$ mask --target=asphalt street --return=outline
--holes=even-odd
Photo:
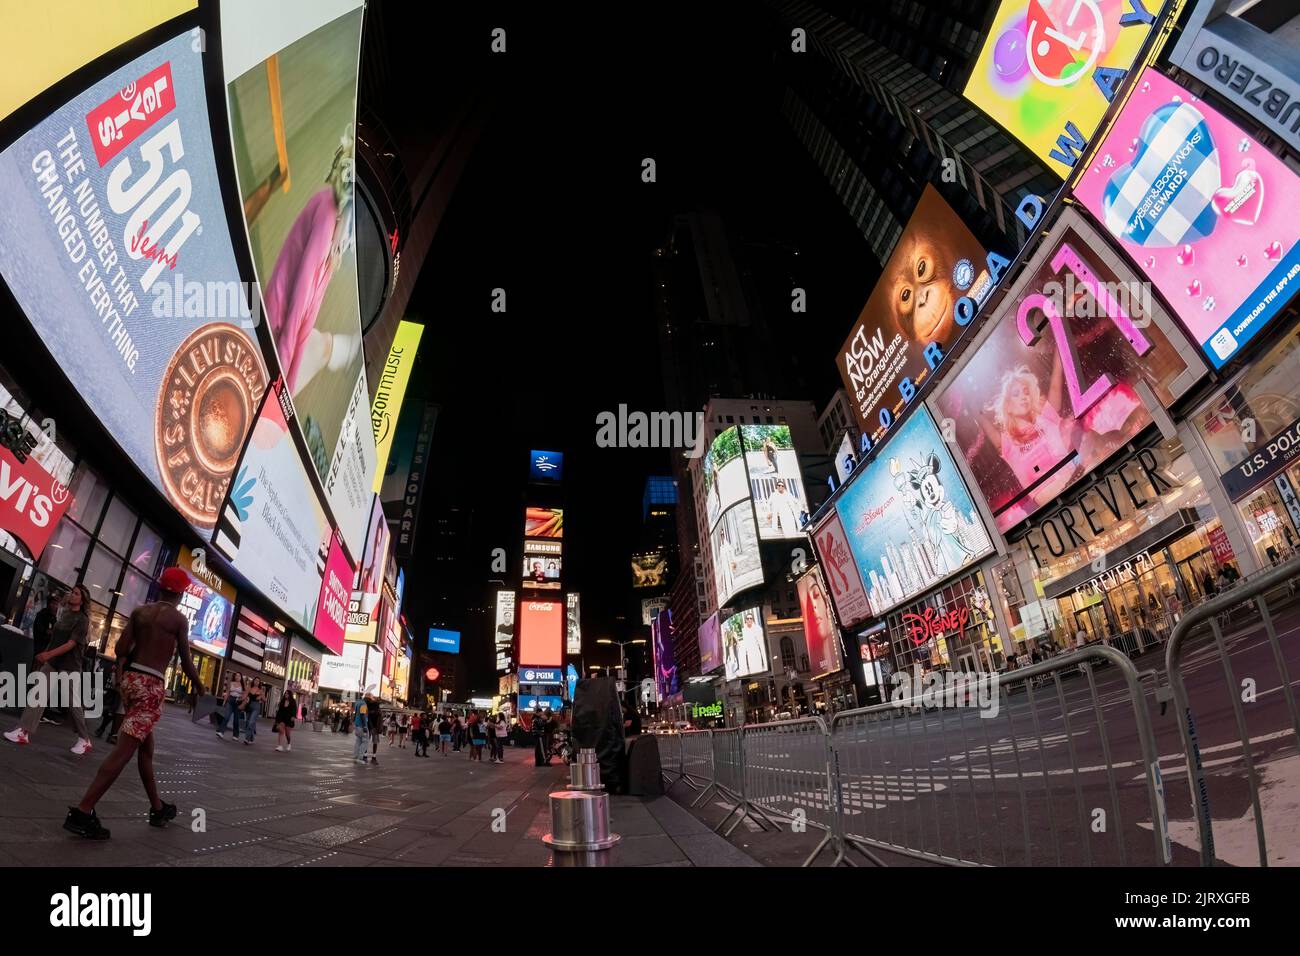
[[[1164,801],[1173,866],[1199,862],[1199,839],[1175,707],[1156,703],[1155,673],[1143,674],[1138,705],[1150,716],[1159,786],[1149,787],[1133,699],[1119,668],[1108,665],[1045,680],[1031,691],[1022,684],[1000,698],[996,715],[955,708],[841,715],[833,727],[845,834],[862,838],[891,860],[977,863],[986,865],[1149,865],[1163,863],[1164,848],[1152,828],[1153,805]],[[1210,637],[1193,637],[1181,666],[1207,778],[1217,863],[1259,865],[1248,752],[1253,762],[1269,865],[1300,864],[1300,765],[1291,715],[1282,686],[1288,681],[1300,697],[1300,608],[1293,604],[1274,613],[1287,679],[1284,679],[1259,619],[1242,615],[1224,636],[1231,680]],[[830,826],[832,774],[824,737],[808,723],[749,732],[746,737],[745,794],[759,810],[768,810],[792,844],[791,823]],[[701,797],[693,784],[714,778],[725,786],[701,799],[697,812],[713,824],[735,805],[741,782],[734,738],[718,735],[665,742],[666,764],[686,766],[692,779],[677,782],[672,794],[686,804]],[[778,857],[787,851],[779,838],[764,836],[765,822],[753,817],[737,827],[732,839],[771,847]],[[1162,672],[1164,645],[1134,659],[1139,672]],[[1234,717],[1233,694],[1240,698],[1248,745],[1244,746]]]

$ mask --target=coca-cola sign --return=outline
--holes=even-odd
[[[964,630],[969,620],[969,606],[962,605],[941,612],[932,607],[926,607],[921,615],[909,612],[901,616],[910,638],[916,646],[923,646],[931,640],[952,632],[960,632]]]

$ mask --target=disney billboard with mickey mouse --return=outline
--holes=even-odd
[[[836,507],[851,550],[860,571],[872,611],[879,615],[942,582],[992,552],[992,542],[960,474],[928,411],[921,407],[905,421],[888,445],[845,490]]]

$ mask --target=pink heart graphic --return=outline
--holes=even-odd
[[[1283,248],[1281,242],[1275,240],[1266,247],[1264,251],[1265,258],[1274,261],[1278,260],[1282,257]]]
[[[1237,175],[1232,186],[1219,189],[1213,194],[1212,203],[1217,213],[1239,224],[1254,225],[1257,221],[1261,212],[1264,195],[1264,184],[1262,179],[1254,169],[1242,169]]]
[[[1192,297],[1199,296],[1202,291],[1202,285],[1199,280],[1194,279],[1187,287],[1187,294]]]
[[[1185,244],[1176,255],[1176,261],[1181,265],[1187,266],[1192,264],[1194,260],[1194,250],[1190,244]]]

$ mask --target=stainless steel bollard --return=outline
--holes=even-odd
[[[604,787],[600,780],[600,766],[594,749],[583,749],[578,752],[577,759],[570,767],[570,776],[569,791],[603,791]]]
[[[543,836],[543,842],[554,849],[566,851],[581,851],[602,850],[613,846],[620,840],[620,836],[610,832],[608,794],[566,790],[550,793],[552,832]]]

